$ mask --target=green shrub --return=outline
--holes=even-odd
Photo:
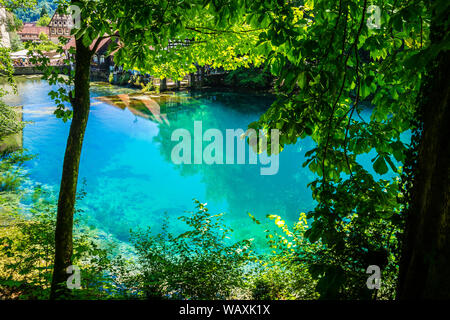
[[[190,215],[178,218],[186,224],[189,230],[176,236],[168,232],[168,223],[164,223],[162,232],[156,235],[152,235],[151,231],[141,231],[132,233],[132,242],[136,249],[140,266],[139,274],[135,280],[143,295],[148,298],[203,299],[226,299],[231,297],[233,290],[242,286],[244,279],[244,267],[249,262],[251,242],[246,240],[231,244],[228,240],[231,230],[224,226],[222,220],[222,214],[211,215],[205,205],[195,200],[197,210]]]
[[[259,266],[255,273],[251,278],[249,285],[251,293],[251,299],[258,300],[306,300],[317,299],[318,295],[314,288],[316,283],[308,272],[306,266],[291,265],[281,264],[275,256],[268,260]]]
[[[293,271],[298,283],[296,287],[305,289],[306,296],[324,299],[356,299],[360,300],[381,299],[394,299],[398,270],[398,257],[393,254],[386,255],[387,250],[383,248],[385,238],[390,239],[392,246],[398,246],[398,241],[393,233],[395,229],[387,222],[382,220],[372,223],[370,234],[361,232],[353,221],[346,221],[343,231],[347,237],[346,241],[337,243],[333,246],[326,246],[319,240],[313,243],[309,241],[306,235],[312,229],[308,223],[306,214],[302,213],[297,223],[290,229],[279,216],[273,215],[269,216],[282,232],[266,231],[270,246],[275,256],[271,259],[278,264],[270,267],[271,272],[277,269],[277,265],[289,271]],[[366,270],[369,265],[378,265],[382,271],[382,286],[380,290],[369,290],[366,285],[368,277]]]
[[[25,176],[25,173],[22,167],[24,163],[33,157],[22,152],[11,152],[5,151],[0,154],[0,195],[5,195],[5,193],[16,191],[20,186]],[[2,205],[1,201],[0,205]]]
[[[256,89],[266,89],[271,87],[272,77],[268,72],[263,69],[259,68],[248,68],[250,69],[243,68],[239,68],[239,69],[232,71],[226,76],[225,80],[225,84],[229,86],[245,88]]]
[[[0,140],[7,136],[18,132],[23,129],[24,124],[20,121],[18,112],[12,107],[5,104],[4,102],[0,100]]]
[[[121,74],[118,80],[118,84],[120,85],[124,85],[129,84],[130,78],[131,78],[130,74],[126,72],[126,73]]]

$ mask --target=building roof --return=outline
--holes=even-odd
[[[67,50],[73,47],[74,48],[76,47],[76,43],[74,35],[73,37],[72,35],[69,41],[66,45],[64,45],[63,49],[66,50]]]
[[[51,19],[50,23],[49,23],[48,27],[65,27],[72,28],[73,26],[73,21],[71,15],[66,14],[62,15],[58,14],[60,13],[55,12]],[[58,23],[61,21],[61,22],[65,22],[66,23],[62,25]]]
[[[108,50],[110,45],[112,41],[119,41],[116,39],[112,40],[109,36],[108,38],[102,39],[99,44],[95,53],[98,56],[104,55],[105,56],[114,56],[114,54],[119,50],[117,49],[108,55]],[[76,48],[76,44],[75,37],[71,36],[70,40],[62,49],[67,50],[71,48]],[[92,50],[98,38],[94,40],[90,46],[91,51]]]
[[[96,51],[96,54],[101,55],[105,54],[108,48],[111,41],[110,37],[106,39],[102,39]],[[74,49],[76,46],[76,42],[75,37],[71,36],[70,40],[64,47],[65,51],[66,50],[73,47]],[[96,40],[91,44],[90,49],[92,50],[96,41]]]
[[[99,45],[98,46],[96,51],[95,54],[100,55],[106,55],[109,47],[112,41],[111,38],[106,38],[101,40]],[[97,42],[95,41],[94,41],[90,48],[93,49],[94,45]]]

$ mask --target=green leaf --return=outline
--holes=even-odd
[[[297,82],[298,80],[298,84],[301,89],[305,89],[304,88],[306,84],[307,78],[306,79],[306,74],[305,72],[301,72],[298,77]]]
[[[377,160],[374,162],[373,167],[376,172],[381,175],[383,175],[387,173],[388,172],[388,168],[385,162],[385,161],[384,157],[379,156]]]

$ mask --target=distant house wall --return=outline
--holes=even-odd
[[[52,18],[48,26],[37,26],[36,23],[25,23],[22,29],[17,32],[22,42],[29,41],[40,41],[39,36],[42,32],[47,35],[49,39],[55,43],[59,43],[59,37],[64,37],[68,38],[71,37],[71,31],[73,27],[73,21],[70,15],[60,15],[55,13]],[[1,15],[1,9],[0,10],[0,17]],[[6,32],[8,35],[9,38],[9,34]]]
[[[47,27],[42,27],[38,26],[37,27],[35,23],[25,23],[22,29],[19,31],[17,33],[20,38],[22,42],[29,41],[40,41],[39,37],[42,32],[48,36],[49,31]]]
[[[6,48],[10,48],[11,46],[10,41],[10,37],[6,27],[7,21],[7,16],[6,9],[4,8],[0,8],[0,47]]]
[[[49,30],[49,37],[53,42],[58,43],[59,41],[59,37],[64,37],[69,38],[73,27],[73,21],[71,15],[61,15],[55,12],[48,26]]]
[[[115,66],[113,58],[113,56],[106,56],[102,54],[98,54],[98,53],[94,55],[92,59],[92,66],[94,69],[98,69],[106,71],[110,71],[110,67],[114,67]]]

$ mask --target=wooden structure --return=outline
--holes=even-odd
[[[71,15],[65,14],[60,14],[57,12],[55,12],[48,26],[49,32],[49,37],[52,42],[59,43],[59,37],[63,37],[70,38],[71,36],[71,31],[73,27],[73,20]]]

